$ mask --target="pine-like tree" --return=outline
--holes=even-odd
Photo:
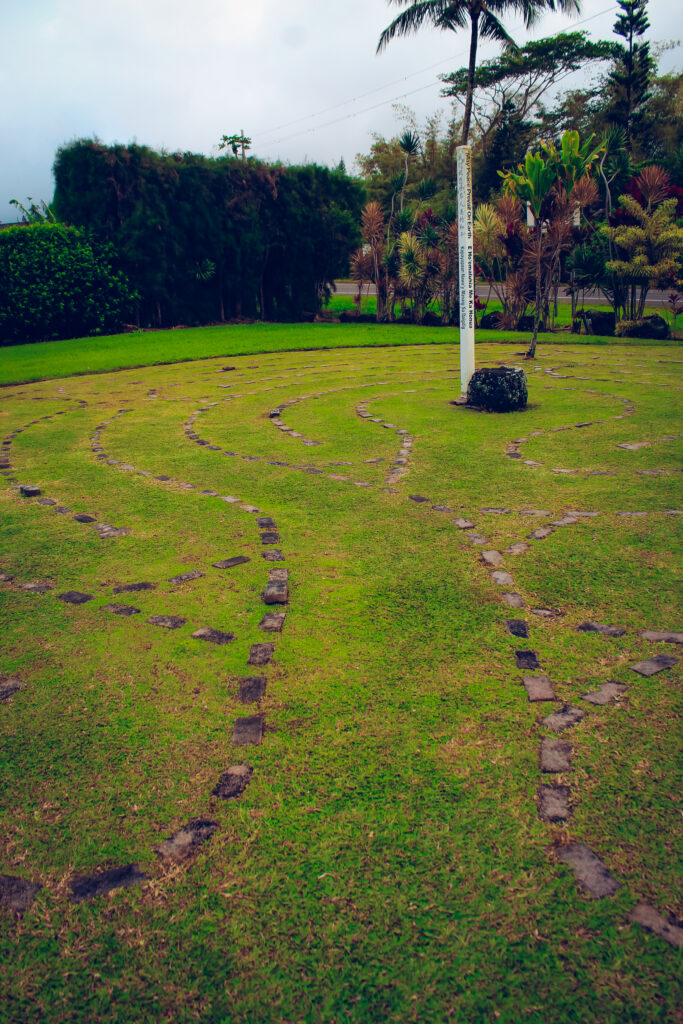
[[[614,26],[614,33],[624,39],[625,43],[615,43],[615,63],[608,77],[608,88],[612,99],[609,119],[624,129],[628,147],[632,149],[633,139],[638,131],[641,110],[649,95],[649,89],[656,62],[651,58],[649,43],[641,40],[650,25],[647,15],[647,0],[617,0],[621,12],[617,17]]]

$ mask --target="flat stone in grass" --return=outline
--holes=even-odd
[[[11,582],[14,578],[13,574],[4,573],[0,573],[0,583]]]
[[[231,642],[235,639],[235,634],[208,627],[202,627],[192,633],[192,638],[199,639],[219,645],[225,645]]]
[[[678,948],[683,950],[683,928],[669,922],[652,907],[640,901],[629,914],[629,920],[637,924]]]
[[[664,654],[659,654],[652,658],[642,661],[630,666],[631,670],[641,675],[648,677],[655,674],[672,667],[678,663],[678,659],[670,655]]]
[[[113,588],[113,593],[116,594],[130,592],[135,592],[150,591],[156,589],[157,584],[146,581],[117,586]]]
[[[627,689],[626,685],[620,684],[613,681],[608,681],[601,684],[597,690],[583,695],[581,699],[585,700],[593,704],[602,706],[607,704],[625,692]]]
[[[95,898],[117,889],[138,884],[146,880],[147,876],[142,872],[137,864],[129,864],[122,867],[117,867],[88,875],[75,876],[71,883],[71,902],[76,903]]]
[[[541,722],[542,725],[556,732],[561,732],[568,728],[572,727],[584,717],[585,712],[579,708],[565,703],[562,708],[545,717]]]
[[[409,499],[417,503],[423,503],[428,502],[431,500],[425,496],[419,495],[409,495]]]
[[[45,593],[54,589],[52,584],[36,582],[29,582],[21,585],[21,589],[30,593]]]
[[[524,542],[517,542],[509,546],[507,550],[508,553],[515,555],[522,554],[529,549],[529,545]]]
[[[57,595],[58,599],[66,603],[80,605],[85,603],[93,599],[93,595],[88,594],[76,591],[68,591]]]
[[[111,611],[114,614],[129,617],[136,614],[140,614],[140,609],[120,603],[113,602],[101,607],[103,608],[101,610]]]
[[[169,481],[172,479],[170,476],[162,474],[155,477],[156,480],[162,481],[164,482]]]
[[[486,564],[493,567],[499,567],[505,562],[500,552],[496,550],[486,550],[482,552],[481,559]]]
[[[249,765],[243,764],[229,767],[220,777],[211,794],[219,799],[230,800],[240,797],[248,785],[253,774],[253,768]]]
[[[571,766],[571,743],[551,737],[547,737],[542,740],[540,752],[539,763],[541,771],[546,772],[560,772],[569,771]]]
[[[442,505],[432,505],[432,510],[443,513],[452,513],[454,510],[448,506]]]
[[[92,523],[96,521],[94,516],[88,514],[82,513],[73,516],[73,518],[76,522],[83,523]]]
[[[679,644],[683,644],[683,632],[646,630],[640,632],[640,636],[648,641],[659,642],[665,642]]]
[[[538,788],[538,811],[540,820],[551,823],[566,820],[570,815],[569,801],[571,792],[569,786],[540,784]]]
[[[517,667],[526,670],[533,670],[541,668],[537,655],[533,650],[515,650],[515,658]]]
[[[264,716],[260,715],[255,715],[236,719],[233,732],[232,741],[234,745],[261,745],[263,734]]]
[[[279,533],[272,531],[261,532],[261,540],[262,544],[267,545],[279,543],[280,539]]]
[[[272,632],[281,632],[283,627],[286,616],[286,613],[282,612],[270,612],[265,614],[258,627],[262,630]]]
[[[527,693],[528,702],[551,701],[556,699],[552,687],[549,677],[545,674],[529,675],[524,676],[522,681]]]
[[[196,570],[177,575],[173,577],[169,578],[169,582],[176,584],[192,581],[204,577],[205,574],[200,571]]]
[[[604,864],[590,848],[581,843],[571,843],[556,849],[557,858],[572,868],[578,881],[589,897],[597,899],[612,895],[620,888],[619,884]]]
[[[528,628],[528,624],[525,620],[517,619],[507,619],[505,624],[507,630],[511,635],[516,637],[527,638],[529,634]]]
[[[32,903],[38,891],[42,888],[41,884],[32,882],[19,877],[0,874],[0,906],[4,907],[18,915],[22,915]]]
[[[263,602],[269,605],[274,604],[286,604],[288,601],[289,593],[286,581],[278,579],[269,578],[267,585],[263,594]]]
[[[579,521],[574,517],[569,515],[565,515],[559,519],[551,521],[551,525],[557,527],[563,527],[569,525],[575,524]]]
[[[251,560],[245,556],[237,556],[212,563],[212,566],[217,568],[224,569],[235,567],[235,566],[248,563]]]
[[[499,570],[497,570],[492,573],[492,581],[498,585],[512,585],[514,581],[511,575],[507,572]]]
[[[239,680],[239,698],[242,703],[254,703],[258,701],[265,695],[267,682],[266,677],[262,676],[245,677]]]
[[[219,827],[217,823],[208,819],[199,818],[191,820],[165,840],[154,851],[165,861],[176,863],[182,862],[192,855],[201,845],[210,839]]]
[[[22,681],[16,678],[6,678],[0,682],[0,701],[4,701],[23,688],[24,684]]]
[[[503,602],[510,607],[520,608],[525,607],[525,603],[523,597],[519,594],[515,592],[510,592],[502,595]]]
[[[261,557],[266,560],[273,562],[280,561],[284,561],[285,557],[283,553],[280,549],[274,549],[262,552],[261,553]]]
[[[247,664],[251,665],[262,666],[271,662],[274,651],[274,643],[259,643],[253,644],[250,648],[250,652]]]
[[[275,529],[276,525],[274,521],[271,517],[267,517],[258,517],[257,522],[259,529]]]
[[[482,507],[481,510],[482,512],[494,514],[500,514],[502,515],[511,513],[509,508],[495,507]]]
[[[169,629],[176,629],[186,624],[187,620],[178,616],[166,615],[156,615],[146,619],[147,623]]]
[[[105,523],[95,524],[94,528],[102,539],[114,538],[124,536],[130,534],[130,529],[125,527],[117,528]]]
[[[50,498],[44,497],[46,498],[39,498],[37,502],[38,504],[49,507],[50,506],[56,506],[57,502]]]
[[[30,485],[21,485],[19,488],[20,494],[25,497],[35,497],[39,496],[42,492],[40,488],[36,486]]]
[[[529,539],[537,540],[541,540],[546,538],[554,532],[552,528],[546,527],[539,527],[528,535],[527,535]]]
[[[577,627],[577,631],[586,632],[595,632],[610,637],[621,637],[626,633],[626,629],[622,627],[611,625],[601,624],[591,621],[585,621]]]

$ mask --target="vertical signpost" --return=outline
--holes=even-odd
[[[475,368],[474,246],[473,227],[471,146],[467,145],[458,147],[456,153],[457,171],[458,208],[459,277],[460,341],[460,370],[462,395],[466,395],[469,382]]]

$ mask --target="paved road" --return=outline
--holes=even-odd
[[[590,295],[586,294],[584,300],[584,308],[590,308],[598,306],[610,306],[608,301],[600,292]],[[648,294],[647,306],[667,305],[669,292],[659,292],[653,291]],[[336,286],[336,294],[349,296],[357,294],[357,285],[352,282],[344,281],[337,281]],[[485,299],[488,294],[488,286],[477,284],[476,293],[479,298]],[[375,295],[375,289],[374,285],[364,286],[364,294]],[[561,293],[558,297],[559,302],[564,303],[570,302],[570,297]]]

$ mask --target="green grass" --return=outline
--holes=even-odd
[[[681,1002],[679,953],[626,920],[640,899],[679,917],[680,666],[645,680],[628,669],[633,661],[676,648],[642,640],[642,628],[680,629],[680,522],[665,511],[681,507],[680,440],[661,440],[680,431],[678,352],[668,345],[544,345],[529,372],[530,406],[523,414],[483,415],[449,404],[459,391],[459,352],[448,331],[426,346],[424,329],[255,325],[118,338],[98,350],[93,339],[3,351],[5,380],[44,372],[63,379],[14,387],[0,394],[1,435],[66,407],[71,411],[18,433],[10,457],[18,478],[72,509],[132,531],[112,541],[5,486],[0,489],[0,569],[16,579],[0,586],[1,676],[20,676],[26,688],[0,706],[0,872],[42,881],[43,888],[22,920],[0,912],[0,1022],[335,1022],[662,1022],[675,1019]],[[542,706],[528,704],[512,654],[523,646],[535,650],[560,699],[583,705],[581,695],[609,678],[629,685],[619,703],[589,711],[572,733],[572,817],[564,826],[539,822],[535,805]],[[251,643],[273,639],[258,629],[266,571],[254,516],[199,490],[238,496],[275,518],[290,572],[290,601],[262,705],[267,727],[262,747],[233,747],[232,723],[253,710],[236,699]],[[533,506],[560,516],[571,509],[600,511],[504,560],[527,607],[511,611],[453,515],[470,517],[492,547],[501,551],[546,521],[518,515]],[[597,851],[622,885],[613,899],[587,901],[553,850],[570,837]],[[67,901],[73,874],[133,861],[141,864],[150,882],[76,907]],[[165,869],[153,852],[161,838],[198,815],[217,821],[220,831],[189,862]],[[408,472],[390,493],[382,488],[400,442],[395,432],[355,416],[363,400],[375,415],[410,431],[415,440]],[[225,767],[246,760],[255,767],[252,783],[238,802],[215,802],[210,792]],[[107,419],[101,442],[110,458],[196,485],[190,491],[98,461],[89,447],[93,429]],[[272,426],[269,408],[317,392],[284,410],[284,422],[320,445],[311,448]],[[182,356],[206,361],[107,372],[133,358],[134,344],[148,362]],[[222,648],[191,639],[193,629],[206,625],[233,631],[237,639]],[[585,618],[627,627],[618,640],[575,631]],[[188,416],[200,409],[195,432],[238,457],[191,444],[182,431]],[[509,345],[482,344],[477,363],[515,360]],[[188,624],[169,632],[144,621],[156,613],[181,614]],[[530,640],[515,640],[503,626],[509,615],[529,620]],[[143,613],[126,620],[101,610],[112,599],[133,604]],[[156,590],[113,597],[114,586],[139,580],[156,582]],[[95,595],[79,608],[55,599],[68,588]],[[50,580],[55,591],[39,596],[19,589],[27,580]],[[252,561],[224,572],[211,563],[241,552]],[[602,424],[530,437],[535,431],[595,419]],[[187,584],[171,584],[168,577],[195,568],[206,575]],[[507,443],[524,435],[520,461],[505,457]],[[329,351],[269,351],[319,343]],[[652,444],[635,452],[616,447],[633,440]],[[532,614],[540,606],[559,610],[553,619]],[[510,508],[506,516],[481,511],[485,505]],[[619,511],[645,511],[645,518],[622,518]],[[555,366],[568,380],[541,372]]]

